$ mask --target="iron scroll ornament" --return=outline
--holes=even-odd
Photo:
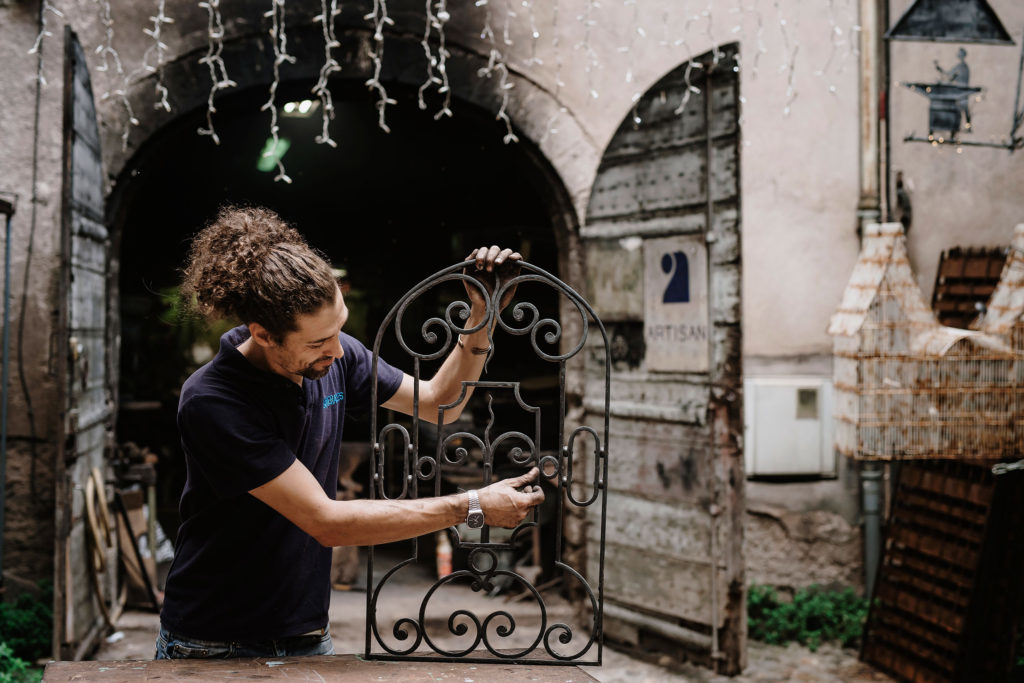
[[[479,456],[480,488],[494,481],[495,454],[502,453],[506,465],[525,472],[536,465],[554,507],[554,570],[564,582],[577,586],[589,616],[585,634],[575,632],[571,624],[555,620],[540,587],[500,561],[513,553],[523,538],[537,530],[540,522],[536,507],[517,528],[496,539],[486,524],[477,538],[454,526],[447,530],[454,549],[467,553],[467,567],[437,579],[408,612],[389,623],[381,623],[380,605],[399,572],[419,560],[420,539],[411,539],[411,554],[374,578],[375,546],[368,547],[365,657],[369,659],[570,665],[601,665],[603,644],[602,629],[611,359],[607,332],[593,309],[575,290],[544,270],[522,261],[520,274],[503,280],[499,275],[492,292],[473,273],[473,260],[447,267],[419,283],[399,300],[381,324],[373,346],[371,404],[378,407],[377,369],[382,343],[390,326],[401,351],[412,359],[414,390],[412,427],[393,422],[380,426],[380,410],[371,410],[371,498],[416,499],[421,484],[441,496],[444,472],[465,467]],[[557,444],[544,455],[541,425],[544,410],[523,400],[520,381],[463,381],[461,394],[452,402],[438,407],[436,445],[426,454],[421,446],[420,399],[421,363],[444,359],[455,347],[459,336],[487,329],[489,348],[484,374],[496,349],[495,336],[525,336],[537,357],[558,367]],[[585,349],[593,326],[600,332],[600,347],[588,350],[603,364],[604,407],[601,430],[583,424],[570,428],[566,423],[566,363]],[[486,594],[500,581],[519,585],[532,610],[527,627],[519,624],[510,609],[486,607],[482,615],[459,606],[438,621],[427,616],[437,593],[458,583],[467,583],[473,594]],[[411,306],[428,292],[451,281],[476,290],[486,302],[483,322],[469,326],[471,305],[458,299],[418,326],[421,339],[410,345],[402,323]],[[598,548],[588,545],[587,553],[598,559],[585,570],[572,566],[563,556],[563,518],[572,508],[586,513],[592,529],[599,530]],[[563,341],[563,325],[553,317],[544,317],[537,306],[521,299],[524,291],[536,285],[547,287],[573,305],[561,307],[579,315],[578,340]],[[471,388],[486,393],[489,420],[484,431],[444,426],[446,412],[464,405]],[[530,428],[512,429],[491,437],[496,417],[491,403],[493,392],[507,392]],[[499,302],[514,287],[517,298],[502,312]],[[579,467],[586,440],[594,443],[584,470]],[[444,639],[459,641],[455,646],[439,642]],[[388,441],[398,445],[387,455]]]

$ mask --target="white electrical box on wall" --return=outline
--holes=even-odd
[[[836,473],[832,426],[832,386],[831,377],[747,377],[744,383],[745,434],[744,443],[747,475],[755,476],[815,475],[832,478]]]

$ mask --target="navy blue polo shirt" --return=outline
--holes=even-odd
[[[330,499],[335,497],[345,411],[367,412],[370,407],[372,379],[372,352],[344,332],[339,335],[344,354],[321,380],[303,379],[302,387],[282,376],[256,368],[236,348],[250,335],[243,325],[222,335],[218,355],[184,382],[179,402],[178,421],[188,474],[180,502],[181,522],[175,556],[167,580],[161,622],[165,629],[179,636],[218,641],[250,641],[274,639],[308,632],[328,624],[330,551],[270,507],[247,493],[281,474],[298,458],[312,473]],[[404,373],[378,360],[378,402],[383,403],[396,393]]]

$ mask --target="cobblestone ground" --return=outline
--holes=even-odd
[[[716,675],[708,670],[694,665],[675,663],[666,658],[653,661],[636,652],[624,652],[605,647],[602,666],[583,667],[586,672],[602,683],[649,683],[672,682],[719,683],[831,682],[854,683],[892,680],[857,660],[856,651],[825,645],[814,652],[797,645],[783,647],[751,642],[748,648],[748,666],[742,675],[732,678]],[[429,635],[442,647],[458,649],[459,641],[446,632],[447,617],[456,609],[465,609],[483,617],[500,609],[514,616],[517,626],[511,637],[502,640],[496,647],[514,649],[527,647],[536,636],[539,625],[536,607],[527,601],[508,600],[505,596],[488,597],[462,586],[456,589],[437,591],[425,613]],[[413,564],[395,574],[377,603],[378,629],[383,634],[390,634],[392,625],[399,619],[417,615],[422,597],[433,581],[428,568]],[[94,655],[95,660],[152,659],[159,618],[153,613],[130,611],[122,615],[117,624],[119,632]],[[336,651],[341,654],[363,653],[365,644],[366,593],[361,590],[331,592],[330,627]],[[587,631],[575,622],[573,608],[549,590],[544,596],[549,623],[556,621],[571,624],[575,633],[581,634]]]
[[[779,683],[793,681],[831,683],[845,683],[892,680],[857,660],[857,652],[826,645],[812,653],[806,648],[794,645],[783,647],[751,642],[748,651],[748,666],[742,675],[732,678],[716,675],[706,669],[686,664],[678,665],[662,659],[662,665],[605,647],[602,667],[585,667],[585,671],[602,683],[651,683],[674,682],[713,683]],[[138,659],[152,659],[158,623],[157,614],[128,611],[118,621],[119,634],[114,642],[104,644],[93,659],[99,660]],[[355,653],[363,651],[363,612],[365,597],[362,593],[342,594],[335,593],[332,609],[332,630],[337,651]],[[350,610],[357,601],[360,609],[354,619]]]

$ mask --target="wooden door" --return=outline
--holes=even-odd
[[[56,467],[55,611],[55,652],[63,659],[80,659],[94,643],[104,625],[103,610],[111,588],[106,578],[91,574],[93,558],[85,493],[96,489],[89,481],[94,469],[103,474],[106,457],[113,440],[112,340],[108,324],[110,244],[105,223],[100,140],[89,74],[83,49],[74,32],[65,30],[64,163],[58,363],[63,417]]]
[[[739,84],[735,44],[698,57],[667,74],[635,104],[606,148],[592,190],[583,237],[586,253],[590,301],[608,329],[612,358],[610,439],[618,456],[610,460],[605,571],[605,636],[648,650],[656,647],[710,663],[723,674],[741,671],[745,649],[744,578],[742,548],[744,503],[743,490],[740,293]],[[599,359],[588,357],[584,409],[598,410],[603,372]]]

